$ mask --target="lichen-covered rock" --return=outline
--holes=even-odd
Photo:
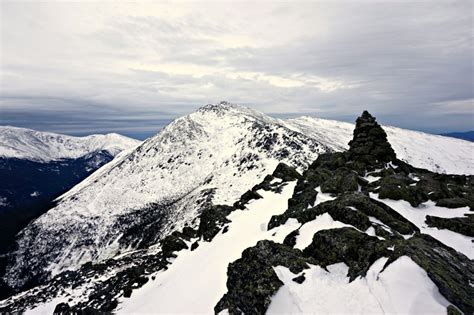
[[[412,179],[402,174],[393,174],[395,175],[386,176],[382,178],[379,182],[380,187],[378,191],[379,197],[383,199],[402,200],[408,201],[412,206],[416,207],[422,203],[428,201],[428,195],[418,186],[414,185],[416,182]]]
[[[285,223],[288,218],[292,217],[292,214],[306,209],[310,207],[315,203],[317,195],[316,187],[317,187],[323,182],[329,179],[331,175],[330,171],[308,169],[298,180],[292,196],[288,201],[288,208],[284,214],[272,216],[268,225],[269,230]]]
[[[451,305],[450,304],[447,308],[447,315],[462,315],[462,314],[455,306]]]
[[[397,246],[395,249],[396,254],[409,256],[416,263],[426,271],[429,277],[436,285],[442,295],[460,309],[466,314],[474,314],[474,288],[471,283],[474,283],[474,262],[462,254],[445,245],[428,235],[421,234],[407,240],[403,246]]]
[[[474,209],[474,176],[455,175],[437,174],[422,170],[417,170],[413,173],[420,177],[420,180],[416,183],[416,187],[424,192],[428,196],[430,200],[436,201],[437,205],[442,207],[453,208],[468,206],[472,209]]]
[[[310,170],[321,169],[336,170],[341,167],[345,166],[348,160],[349,155],[348,152],[337,152],[333,153],[328,153],[320,154],[316,160],[308,167],[308,171]]]
[[[272,175],[277,178],[279,178],[287,182],[296,180],[302,177],[301,176],[294,168],[289,166],[284,163],[279,163],[276,168]]]
[[[215,306],[215,312],[218,313],[226,308],[230,314],[264,314],[269,306],[272,297],[283,284],[274,271],[273,266],[284,266],[290,269],[294,273],[299,273],[309,267],[300,250],[270,241],[259,241],[255,247],[248,248],[242,253],[242,257],[229,265],[227,273],[228,277],[227,282],[228,291]]]
[[[349,268],[348,275],[351,281],[360,276],[365,276],[369,268],[378,258],[391,256],[391,252],[387,250],[387,242],[381,241],[377,238],[358,231],[352,228],[339,228],[319,231],[314,236],[311,244],[303,250],[304,255],[312,258],[317,261],[318,265],[323,267],[340,262],[344,262]]]
[[[238,201],[233,204],[233,207],[239,209],[245,209],[245,205],[251,200],[257,200],[262,198],[262,196],[255,191],[251,190],[248,190],[248,191],[244,193]]]
[[[374,217],[378,219],[391,228],[401,234],[411,234],[419,231],[419,229],[412,223],[397,212],[385,204],[381,202],[368,197],[368,196],[358,193],[360,194],[355,194],[345,195],[341,198],[346,205],[351,205],[364,213],[368,216]]]
[[[61,303],[57,304],[53,312],[53,314],[64,314],[70,312],[70,306],[66,303]]]
[[[324,193],[339,193],[346,192],[357,191],[359,186],[358,183],[358,175],[353,171],[345,168],[341,168],[336,171],[333,174],[328,180],[324,181],[321,185],[321,191]]]
[[[444,218],[433,216],[428,215],[425,222],[431,227],[435,227],[439,229],[448,229],[455,232],[466,235],[467,236],[474,237],[474,214],[470,214],[464,217],[448,218]]]
[[[185,239],[189,241],[191,239],[196,237],[197,235],[197,231],[189,226],[185,226],[182,231],[181,234],[181,236]]]
[[[314,204],[316,200],[317,192],[312,185],[300,185],[298,188],[298,182],[294,192],[293,197],[288,200],[288,209],[283,214],[277,215],[272,216],[268,224],[268,229],[272,229],[285,223],[287,219],[294,216],[294,214],[309,208]]]
[[[287,245],[288,246],[293,247],[296,245],[296,241],[297,237],[299,234],[299,229],[296,229],[287,235],[284,239],[283,244]]]
[[[200,218],[200,222],[198,230],[198,234],[206,241],[211,241],[214,237],[220,231],[224,224],[230,222],[227,217],[235,208],[229,206],[221,205],[215,206],[209,206],[201,213]]]
[[[352,225],[361,230],[365,230],[372,226],[368,216],[374,217],[395,231],[401,234],[410,234],[420,231],[417,227],[397,212],[383,203],[373,199],[363,193],[357,192],[353,193],[347,193],[339,195],[336,199],[322,203],[312,208],[305,209],[298,211],[286,212],[278,217],[291,218],[297,219],[302,224],[312,221],[318,216],[327,213],[335,220]]]
[[[453,208],[458,208],[466,206],[470,206],[472,210],[472,201],[466,198],[455,197],[453,198],[449,198],[439,199],[436,204],[436,205],[440,207]]]
[[[190,248],[191,251],[193,251],[197,248],[199,247],[199,242],[197,241],[193,243],[192,244]]]
[[[306,278],[305,277],[304,273],[292,279],[295,282],[300,284],[304,282]]]

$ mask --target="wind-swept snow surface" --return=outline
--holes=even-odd
[[[364,279],[360,277],[351,282],[347,276],[348,268],[344,263],[340,263],[328,266],[327,271],[318,266],[311,266],[310,269],[304,271],[306,279],[301,285],[291,280],[297,275],[290,272],[288,268],[280,266],[274,268],[278,276],[284,283],[272,300],[267,313],[272,314],[310,313],[317,314],[446,314],[446,308],[450,303],[439,293],[438,289],[423,270],[407,256],[402,256],[382,271],[387,258],[381,258],[372,265]]]
[[[123,299],[119,312],[128,313],[213,313],[215,305],[226,291],[227,269],[228,264],[240,257],[243,250],[256,244],[261,239],[271,239],[281,242],[290,230],[272,236],[275,231],[267,231],[267,224],[272,215],[283,213],[287,207],[287,200],[291,197],[296,183],[292,182],[286,185],[280,194],[269,191],[259,191],[263,198],[249,203],[247,209],[234,211],[228,217],[231,221],[228,232],[218,235],[210,242],[201,242],[199,247],[193,251],[180,251],[168,270],[158,273],[155,280],[148,283],[138,291],[133,293],[130,299]]]

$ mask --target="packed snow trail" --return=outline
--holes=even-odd
[[[267,225],[272,215],[281,214],[287,209],[287,202],[293,192],[296,182],[291,182],[286,185],[280,194],[262,190],[258,192],[263,198],[249,203],[246,210],[236,210],[227,217],[231,220],[228,232],[223,234],[219,234],[210,242],[201,242],[198,248],[193,251],[185,250],[179,252],[177,257],[166,271],[159,272],[154,281],[150,281],[143,287],[133,292],[130,299],[122,299],[122,303],[119,307],[119,312],[124,313],[213,313],[214,307],[219,300],[227,291],[226,285],[228,264],[240,258],[243,250],[254,245],[260,240],[269,239],[279,242],[290,232],[299,225],[286,225],[278,229],[267,231]]]

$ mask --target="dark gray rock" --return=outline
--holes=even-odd
[[[364,111],[360,117],[356,121],[356,125],[353,138],[349,143],[350,149],[349,148],[350,158],[353,160],[368,164],[377,164],[381,162],[389,162],[396,159],[395,153],[387,139],[387,135],[380,125],[376,122],[375,118],[366,111]]]
[[[274,271],[272,266],[284,266],[290,269],[294,273],[299,273],[309,267],[300,250],[294,249],[283,244],[278,244],[267,240],[259,241],[255,247],[248,248],[242,253],[242,257],[229,265],[227,273],[228,277],[227,284],[228,291],[215,306],[215,312],[218,313],[227,308],[230,314],[264,314],[269,306],[272,297],[283,284]]]

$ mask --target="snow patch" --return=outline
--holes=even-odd
[[[369,175],[365,177],[362,177],[370,183],[377,181],[382,177],[378,176],[375,176]]]
[[[319,185],[315,190],[317,191],[317,194],[315,202],[313,206],[314,207],[321,203],[333,200],[337,198],[336,196],[332,196],[331,194],[321,192],[321,189]]]
[[[296,276],[288,268],[281,266],[274,267],[275,272],[284,284],[272,299],[267,314],[298,313],[335,314],[381,314],[385,313],[398,314],[446,314],[446,308],[450,304],[439,292],[436,286],[429,278],[424,270],[406,256],[402,256],[381,272],[387,258],[380,258],[370,268],[365,278],[360,277],[351,282],[347,276],[348,268],[344,263],[340,263],[328,266],[326,271],[320,267],[311,265],[309,269],[304,271],[306,279],[301,285],[291,280]]]

